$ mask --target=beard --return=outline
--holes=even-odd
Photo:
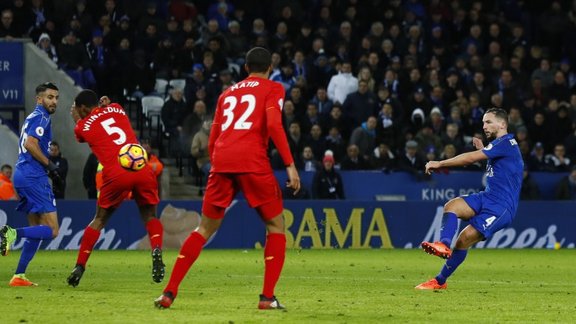
[[[485,132],[486,138],[490,141],[491,141],[497,138],[497,132]]]

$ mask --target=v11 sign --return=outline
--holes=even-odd
[[[23,90],[24,68],[23,43],[19,42],[12,42],[0,41],[0,107],[5,106],[24,106]]]

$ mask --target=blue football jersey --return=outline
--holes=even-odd
[[[512,134],[507,134],[494,140],[490,143],[482,150],[489,158],[486,170],[487,174],[487,183],[485,191],[490,198],[508,207],[514,216],[517,208],[522,182],[524,165],[521,153],[518,144]]]
[[[50,115],[46,109],[39,104],[35,109],[26,119],[22,127],[19,142],[19,153],[18,160],[15,166],[18,170],[20,175],[26,178],[35,178],[47,176],[46,168],[30,154],[24,146],[27,137],[32,136],[38,139],[40,149],[44,153],[46,157],[49,157],[49,147],[52,139],[51,122]]]

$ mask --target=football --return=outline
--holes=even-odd
[[[141,145],[132,143],[128,143],[121,148],[118,153],[118,160],[120,165],[125,169],[131,171],[138,171],[144,168],[148,160],[148,156],[146,151]]]

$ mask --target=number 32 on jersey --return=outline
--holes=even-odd
[[[246,94],[241,96],[240,100],[240,104],[247,104],[246,109],[238,119],[234,123],[235,115],[234,110],[238,105],[238,99],[233,96],[229,96],[224,99],[224,108],[223,113],[225,118],[226,118],[224,122],[221,126],[221,130],[225,131],[234,121],[233,129],[238,130],[247,130],[251,128],[253,122],[248,122],[247,120],[251,115],[254,111],[256,104],[256,99],[254,95],[250,94]]]

